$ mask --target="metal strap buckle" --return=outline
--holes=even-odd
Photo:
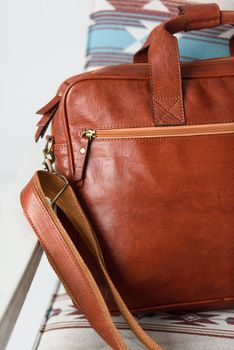
[[[56,204],[57,199],[59,198],[66,189],[69,184],[67,179],[63,175],[59,175],[60,178],[64,180],[65,183],[63,187],[62,187],[54,198],[55,199],[50,200],[52,201],[50,202],[52,207]]]

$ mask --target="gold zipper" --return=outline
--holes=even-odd
[[[102,129],[94,130],[90,129],[86,130],[82,133],[82,137],[83,137],[91,141],[91,140],[96,138],[111,139],[122,139],[155,138],[187,136],[200,135],[206,135],[227,134],[234,133],[234,123],[217,123],[215,124],[189,125],[177,126],[153,127],[128,128],[118,129]]]

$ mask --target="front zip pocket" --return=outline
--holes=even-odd
[[[217,123],[215,124],[187,125],[173,126],[151,127],[127,128],[99,129],[95,130],[91,129],[84,130],[81,135],[81,139],[80,150],[78,157],[76,168],[76,181],[82,180],[84,176],[84,169],[90,145],[91,142],[95,139],[140,139],[180,137],[198,136],[207,135],[215,135],[230,134],[234,133],[234,123]]]
[[[82,137],[85,137],[91,140],[95,138],[108,138],[115,139],[132,138],[130,139],[139,138],[176,137],[183,136],[202,135],[223,134],[234,133],[234,123],[220,123],[216,124],[190,125],[176,126],[154,127],[133,128],[115,129],[105,129],[91,130],[93,129],[86,130],[82,133]]]

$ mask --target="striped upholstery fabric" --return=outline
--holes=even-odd
[[[234,350],[234,310],[223,311],[192,312],[176,313],[162,313],[146,317],[140,316],[138,318],[143,328],[167,350]],[[41,330],[41,337],[37,350],[96,350],[100,349],[105,350],[110,349],[92,329],[89,324],[80,311],[76,309],[62,287],[61,286],[54,298],[51,308],[48,313],[47,320]],[[115,322],[129,346],[130,349],[138,350],[143,349],[127,326],[122,317],[114,317]]]
[[[94,10],[90,17],[91,21],[89,30],[90,34],[88,44],[86,69],[93,69],[100,66],[131,62],[133,53],[138,50],[155,25],[177,14],[177,6],[187,1],[167,0],[95,0],[94,5]],[[167,350],[234,350],[234,310],[218,311],[173,313],[163,313],[155,315],[139,316],[139,321],[145,330]],[[40,350],[88,350],[109,349],[92,329],[87,321],[80,311],[75,308],[61,285],[58,290],[47,313],[46,320],[41,329],[36,348]],[[234,28],[226,26],[218,28],[182,34],[178,34],[181,57],[184,61],[229,55],[228,40],[234,33]],[[114,321],[122,333],[130,349],[138,350],[143,349],[128,328],[122,317],[114,317]],[[234,0],[215,1],[225,9],[234,8]],[[201,0],[198,2],[210,2]]]
[[[100,66],[131,62],[133,54],[139,49],[149,33],[157,24],[177,14],[177,7],[182,4],[197,1],[165,0],[96,0],[91,18],[89,33],[87,65],[87,69],[93,69]],[[233,36],[234,32],[233,28],[229,26],[222,26],[220,27],[186,33],[181,33],[177,34],[180,50],[181,60],[186,61],[190,61],[196,59],[201,59],[225,56],[229,55],[229,38]],[[234,8],[234,0],[221,1],[215,1],[223,8]],[[215,2],[213,1],[204,1],[200,0],[199,2]]]

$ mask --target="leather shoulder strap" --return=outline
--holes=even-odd
[[[21,194],[21,202],[26,216],[38,237],[52,265],[77,307],[81,309],[92,326],[109,345],[113,349],[120,350],[127,350],[128,347],[114,324],[106,304],[94,279],[88,267],[74,245],[48,200],[56,201],[56,203],[67,216],[80,235],[95,258],[112,292],[113,296],[120,311],[133,331],[141,342],[145,345],[147,349],[156,350],[163,350],[160,346],[155,343],[143,330],[132,315],[125,304],[114,285],[110,277],[106,268],[102,253],[95,234],[72,189],[67,183],[64,187],[64,179],[55,174],[51,174],[43,171],[38,171],[24,189]]]

